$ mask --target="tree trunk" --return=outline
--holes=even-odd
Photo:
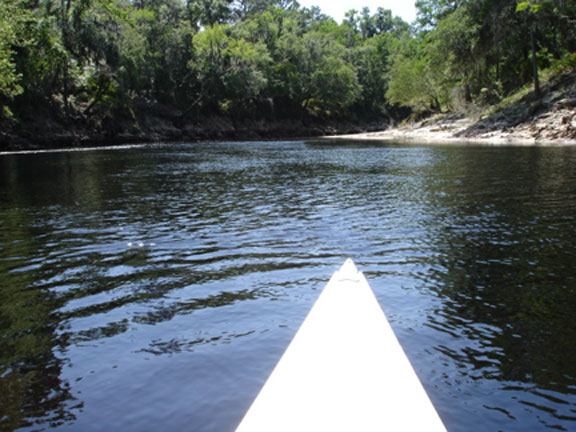
[[[534,26],[533,22],[530,27],[530,38],[532,58],[532,70],[534,85],[534,91],[537,99],[541,99],[541,93],[539,81],[537,60],[536,53],[536,44]]]

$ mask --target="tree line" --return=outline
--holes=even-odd
[[[403,48],[395,52],[390,77],[390,87],[387,93],[390,102],[406,104],[420,110],[450,108],[459,103],[493,104],[529,83],[534,83],[537,97],[541,97],[538,83],[540,73],[543,69],[550,70],[552,74],[575,71],[576,63],[576,2],[568,0],[421,0],[416,2],[418,10],[418,24],[420,31],[403,41]]]
[[[418,19],[410,25],[387,10],[350,10],[339,24],[316,7],[303,8],[294,0],[0,0],[0,119],[13,122],[22,110],[41,106],[57,110],[67,117],[102,117],[133,113],[140,102],[165,104],[179,109],[183,114],[222,114],[230,116],[283,117],[307,116],[326,118],[351,115],[365,117],[386,115],[402,106],[417,112],[449,109],[456,103],[492,103],[534,80],[543,68],[574,69],[576,62],[576,2],[565,0],[417,0]]]

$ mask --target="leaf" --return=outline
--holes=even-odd
[[[533,13],[537,13],[542,9],[544,5],[542,4],[534,4],[536,5],[532,5],[531,10]]]
[[[528,1],[518,2],[516,9],[516,12],[521,12],[529,8],[530,8],[530,4]]]

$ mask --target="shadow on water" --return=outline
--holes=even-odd
[[[348,256],[355,258],[369,280],[449,429],[472,432],[481,421],[488,430],[571,429],[576,423],[576,319],[575,239],[576,199],[576,153],[573,149],[382,145],[377,143],[233,143],[163,146],[134,150],[99,151],[0,156],[0,429],[35,430],[39,428],[141,430],[162,426],[175,431],[191,425],[199,431],[233,430],[333,270]]]
[[[57,303],[49,292],[32,289],[36,281],[33,271],[14,271],[14,267],[28,264],[27,259],[35,254],[36,245],[32,236],[23,232],[22,226],[25,217],[19,218],[17,214],[12,214],[13,218],[2,218],[2,232],[18,233],[18,241],[9,241],[3,234],[0,242],[1,246],[0,265],[0,362],[0,425],[2,430],[13,430],[24,425],[41,424],[57,424],[75,419],[74,413],[83,405],[71,394],[69,384],[61,380],[60,376],[65,362],[54,354],[61,342],[58,332],[59,321],[53,318]]]
[[[41,157],[31,156],[25,157],[7,156],[0,158],[0,325],[2,335],[0,339],[0,399],[1,413],[0,424],[3,430],[11,430],[28,425],[56,426],[73,420],[83,405],[70,391],[70,384],[60,378],[68,360],[57,356],[58,349],[67,343],[61,332],[62,323],[58,311],[62,304],[60,297],[44,285],[44,281],[59,273],[58,259],[50,258],[52,249],[63,248],[69,239],[68,233],[62,235],[54,234],[53,230],[69,215],[59,210],[64,206],[68,207],[98,202],[99,178],[99,167],[93,167],[91,153],[79,155],[48,154]]]

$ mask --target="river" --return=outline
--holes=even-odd
[[[226,432],[235,428],[333,272],[350,256],[365,274],[407,354],[449,431],[499,431],[576,430],[576,147],[521,147],[396,145],[370,142],[297,141],[293,142],[197,143],[0,156],[0,430],[123,431],[189,430]]]

